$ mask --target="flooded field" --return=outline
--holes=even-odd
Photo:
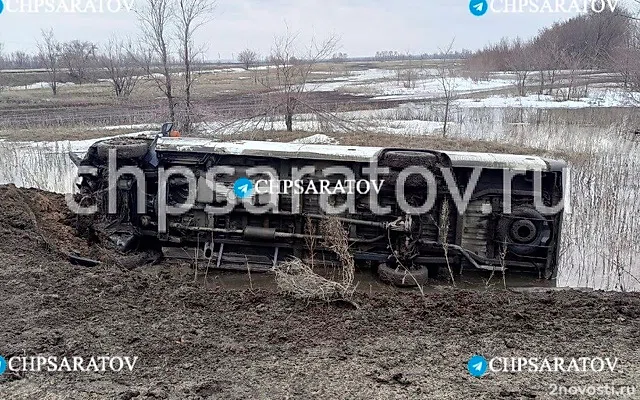
[[[565,214],[561,251],[561,261],[557,283],[561,287],[585,287],[607,290],[640,290],[640,242],[636,239],[640,231],[640,187],[638,181],[640,166],[640,137],[634,133],[637,120],[632,109],[566,109],[555,110],[500,108],[456,109],[453,126],[448,136],[453,139],[470,139],[496,142],[537,149],[551,158],[563,158],[569,162],[571,169],[571,210]],[[75,168],[67,156],[68,151],[83,153],[93,140],[51,142],[0,142],[0,183],[8,183],[62,193],[70,192],[73,188]],[[413,121],[436,123],[428,107],[413,106],[402,108],[402,119],[395,115],[398,124]],[[387,111],[385,121],[369,120],[369,129],[375,130],[376,124],[387,126],[391,116]],[[425,135],[420,147],[430,148],[430,136]],[[424,132],[412,132],[410,126],[404,126],[406,134],[423,134]],[[357,133],[349,133],[353,139],[357,141]],[[224,135],[225,140],[231,140],[234,135]],[[351,112],[349,118],[360,118]],[[363,134],[363,144],[369,144]],[[398,135],[398,146],[403,144]]]

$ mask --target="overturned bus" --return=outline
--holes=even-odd
[[[436,277],[445,265],[457,272],[467,269],[498,271],[510,270],[528,272],[551,280],[556,274],[562,219],[565,163],[531,156],[428,150],[246,141],[222,142],[207,139],[171,137],[166,125],[161,132],[151,137],[120,137],[95,143],[82,159],[74,159],[79,168],[78,212],[97,213],[107,236],[125,252],[142,242],[162,249],[166,257],[182,257],[203,261],[213,268],[269,271],[281,261],[293,257],[304,259],[310,256],[309,242],[314,241],[314,259],[330,263],[337,260],[323,244],[322,221],[332,218],[339,220],[348,234],[349,248],[358,265],[369,266],[385,281],[397,285],[412,286]]]

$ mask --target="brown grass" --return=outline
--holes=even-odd
[[[419,148],[424,149],[483,152],[504,153],[528,155],[544,155],[549,153],[540,149],[518,146],[507,143],[502,143],[491,141],[454,138],[444,138],[439,135],[393,135],[381,133],[367,133],[363,134],[349,134],[336,137],[342,145],[351,145],[385,147]]]
[[[455,138],[444,138],[439,135],[395,135],[386,133],[364,132],[363,133],[335,134],[328,133],[328,135],[337,139],[341,145],[352,146],[369,146],[395,148],[405,148],[479,152],[504,153],[526,155],[552,156],[559,158],[565,158],[566,154],[559,151],[550,151],[537,148],[485,140],[479,140]],[[227,140],[256,140],[280,142],[290,142],[296,139],[307,137],[319,132],[295,131],[291,132],[281,131],[253,131],[231,136]],[[226,140],[223,135],[220,140]]]
[[[128,129],[104,130],[85,128],[46,128],[41,128],[20,129],[12,130],[0,130],[0,139],[4,139],[10,141],[49,141],[72,140],[79,140],[96,139],[108,136],[112,136],[136,132],[141,129]]]
[[[322,221],[320,228],[325,239],[322,245],[336,254],[341,267],[340,271],[341,275],[339,280],[332,280],[315,273],[313,263],[307,263],[297,258],[292,259],[280,264],[274,269],[276,284],[280,290],[296,298],[306,300],[332,301],[341,300],[349,302],[356,288],[354,284],[355,263],[349,249],[348,233],[339,221],[333,218]]]

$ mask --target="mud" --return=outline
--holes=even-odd
[[[100,247],[83,228],[78,236],[74,227],[79,221],[67,213],[62,196],[5,186],[0,189],[0,354],[6,358],[18,355],[81,356],[119,355],[140,357],[132,372],[6,372],[0,376],[0,399],[227,399],[266,398],[377,399],[381,398],[510,399],[585,398],[550,395],[552,383],[567,386],[609,384],[638,386],[636,398],[640,397],[640,297],[636,294],[592,292],[573,290],[537,290],[459,289],[440,284],[425,293],[369,290],[365,283],[354,297],[359,309],[334,304],[304,303],[282,296],[269,284],[235,286],[227,284],[228,276],[209,272],[206,284],[187,266],[170,263],[130,270],[109,261],[109,250]],[[465,364],[474,353],[490,357],[619,357],[619,366],[615,373],[490,373],[481,378],[471,377]],[[72,251],[104,260],[98,267],[73,266],[67,262],[66,254]],[[256,282],[269,280],[263,275]]]
[[[0,102],[0,126],[3,130],[0,135],[10,140],[61,140],[68,136],[44,131],[36,136],[29,132],[34,128],[53,128],[137,124],[162,122],[166,116],[161,111],[163,103],[162,99],[141,99],[133,103],[115,104],[110,100],[90,99],[71,99],[54,102],[32,102],[12,101]],[[236,119],[260,115],[268,110],[272,111],[271,100],[268,93],[235,93],[206,96],[194,101],[194,105],[199,111],[199,117],[204,121],[216,121],[222,118]],[[349,110],[372,109],[383,107],[393,107],[401,103],[400,101],[385,101],[375,100],[368,96],[356,96],[331,92],[308,92],[302,94],[304,103],[308,104],[312,109],[333,112],[340,110]]]

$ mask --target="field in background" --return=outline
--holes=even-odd
[[[246,71],[236,67],[203,70],[196,86],[196,135],[226,140],[251,139],[282,141],[304,140],[308,142],[410,147],[537,154],[567,160],[572,168],[572,213],[566,215],[561,258],[559,286],[583,286],[612,290],[640,290],[640,243],[637,239],[640,229],[640,187],[637,180],[640,169],[640,119],[636,106],[637,94],[621,90],[610,75],[590,71],[572,72],[571,83],[560,74],[553,94],[537,94],[535,76],[531,78],[529,94],[517,97],[512,75],[490,74],[480,79],[459,66],[451,66],[457,72],[450,82],[455,93],[447,116],[448,128],[444,136],[444,97],[438,72],[442,62],[430,61],[418,66],[413,62],[394,62],[321,64],[307,84],[304,100],[316,110],[295,115],[293,132],[284,132],[284,117],[266,112],[273,94],[259,81],[272,72],[262,68]],[[151,129],[164,119],[163,99],[150,81],[144,80],[126,103],[112,99],[107,82],[62,86],[54,99],[49,89],[40,87],[38,73],[30,72],[28,76],[16,77],[19,84],[0,93],[0,165],[0,183],[10,182],[55,191],[70,191],[75,171],[64,154],[68,151],[83,151],[96,138]],[[577,81],[584,87],[583,96],[564,102],[563,90]]]

